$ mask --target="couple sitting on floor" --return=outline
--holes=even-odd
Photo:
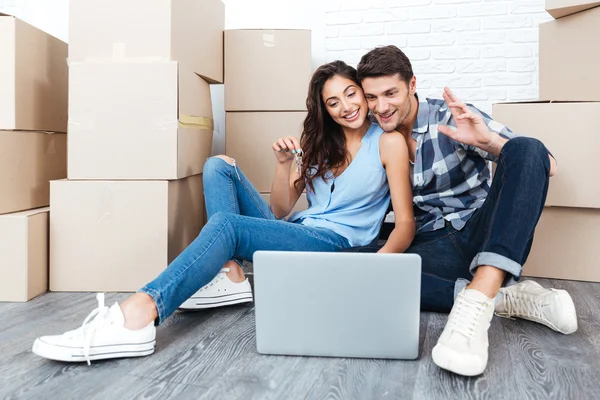
[[[519,281],[545,201],[549,180],[556,170],[556,162],[538,139],[519,137],[481,111],[460,101],[449,89],[444,89],[443,100],[419,98],[410,60],[395,46],[378,47],[363,56],[357,70],[338,60],[319,67],[311,79],[307,100],[308,111],[301,137],[284,136],[272,144],[276,167],[269,206],[261,197],[234,162],[227,156],[209,157],[204,168],[205,197],[208,220],[198,237],[155,279],[119,305],[106,306],[100,293],[99,305],[80,328],[61,335],[40,337],[32,344],[35,355],[62,361],[86,361],[119,357],[145,356],[154,352],[156,327],[178,309],[206,308],[252,301],[252,290],[241,269],[242,260],[250,260],[257,250],[312,251],[349,251],[418,253],[422,260],[421,309],[451,313],[432,354],[433,361],[442,368],[467,376],[482,374],[488,361],[488,331],[493,315],[525,318],[567,335],[577,329],[576,313],[571,297],[564,290],[546,289],[532,281]],[[396,224],[384,245],[374,245],[391,201]],[[288,215],[305,189],[309,202],[308,209]],[[489,160],[497,164],[492,182],[490,178]],[[228,293],[218,304],[213,303],[216,294]]]

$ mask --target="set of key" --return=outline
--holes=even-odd
[[[296,167],[296,171],[301,174],[302,160],[303,151],[300,149],[296,150],[295,149],[294,160],[295,158]]]

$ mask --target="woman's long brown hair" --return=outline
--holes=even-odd
[[[356,69],[339,60],[321,66],[316,70],[311,79],[306,102],[308,113],[304,121],[300,144],[303,151],[303,158],[300,178],[295,182],[296,188],[303,180],[313,192],[314,188],[312,181],[319,176],[326,179],[325,174],[331,169],[342,166],[349,156],[346,147],[346,140],[341,126],[334,121],[328,112],[322,98],[323,87],[328,80],[335,76],[340,76],[351,80],[360,88]]]

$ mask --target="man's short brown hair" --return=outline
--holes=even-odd
[[[362,82],[363,79],[372,77],[393,76],[398,74],[402,80],[409,84],[413,76],[413,72],[411,63],[407,56],[397,47],[393,45],[389,45],[376,48],[363,55],[357,67],[359,80]]]

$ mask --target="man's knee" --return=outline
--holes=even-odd
[[[548,151],[544,144],[539,140],[535,138],[527,137],[517,137],[508,141],[505,145],[507,151],[514,153],[526,158],[530,158],[538,156],[542,156],[546,159],[548,155]]]

